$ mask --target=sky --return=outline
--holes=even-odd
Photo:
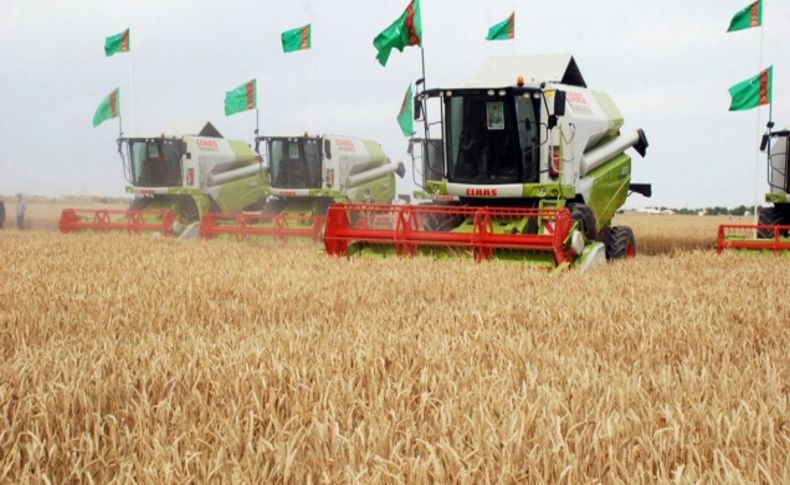
[[[256,77],[262,134],[327,133],[364,137],[380,141],[391,160],[407,162],[408,172],[398,192],[412,192],[410,161],[396,118],[407,85],[420,77],[420,52],[416,47],[393,53],[386,68],[377,63],[371,39],[400,15],[408,0],[245,1],[241,0],[0,0],[0,195],[20,193],[56,196],[81,193],[123,195],[126,183],[115,145],[119,125],[113,120],[93,129],[90,121],[100,101],[116,86],[120,87],[125,133],[152,134],[171,122],[209,120],[228,138],[252,141],[256,122],[254,111],[226,117],[223,111],[224,92]],[[751,204],[767,190],[765,157],[756,158],[758,135],[768,118],[768,108],[730,114],[728,88],[760,71],[760,28],[726,34],[731,17],[750,0],[671,0],[659,1],[611,0],[513,1],[421,0],[427,86],[456,85],[472,77],[486,56],[572,53],[589,87],[609,93],[625,117],[625,129],[643,128],[651,144],[645,160],[634,154],[633,181],[653,183],[653,199],[631,196],[627,207],[659,206],[686,207]],[[790,50],[784,48],[790,31],[790,2],[765,0],[763,65],[774,64],[774,116],[779,126],[789,125]],[[312,50],[282,54],[280,32],[312,22]],[[515,41],[485,42],[487,29],[514,11],[516,15]],[[104,57],[104,38],[131,27],[131,53]]]

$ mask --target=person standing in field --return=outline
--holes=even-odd
[[[4,227],[6,216],[4,201],[0,199],[0,230]]]
[[[26,204],[22,197],[21,193],[18,197],[16,206],[17,220],[17,226],[19,230],[23,230],[24,223],[24,219],[26,208]]]

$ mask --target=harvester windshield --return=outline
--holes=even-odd
[[[319,138],[271,138],[268,147],[270,157],[272,181],[272,187],[297,189],[302,188],[321,188],[322,181],[321,176],[321,159]]]
[[[468,91],[455,92],[444,98],[444,128],[448,159],[448,180],[452,182],[483,184],[527,183],[538,181],[539,171],[540,95],[533,96],[530,92],[515,93],[510,90]]]
[[[147,187],[181,186],[181,160],[184,150],[184,144],[180,139],[149,138],[147,139],[127,139],[131,162],[130,166],[131,182],[134,186]]]

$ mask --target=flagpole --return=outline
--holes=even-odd
[[[315,128],[315,84],[314,80],[315,76],[314,61],[315,56],[312,50],[312,46],[310,46],[309,60],[310,68],[309,66],[310,75],[309,79],[310,85],[310,131],[312,132]]]
[[[133,78],[132,55],[131,50],[129,50],[128,64],[129,86],[129,101],[130,123],[130,128],[133,133],[134,131],[134,122],[133,99]]]
[[[754,198],[753,221],[756,226],[759,222],[758,205],[760,204],[759,193],[759,174],[762,172],[760,164],[760,151],[758,147],[755,152],[754,185]],[[762,74],[764,61],[764,32],[765,12],[763,12],[760,28],[759,62],[758,71],[758,76]],[[756,116],[756,133],[757,145],[759,148],[759,140],[761,137],[761,109],[758,105]],[[771,118],[771,103],[769,103],[769,122]]]
[[[256,121],[255,138],[257,139],[259,135],[259,109],[257,106],[257,102],[256,104]]]
[[[512,13],[514,26],[513,31],[514,29],[513,38],[511,44],[511,55],[514,57],[516,53],[515,44],[516,40],[515,25],[515,3],[511,3],[512,9]]]

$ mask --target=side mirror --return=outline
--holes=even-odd
[[[415,97],[413,101],[414,104],[413,109],[414,118],[415,120],[419,120],[422,116],[422,104],[420,99],[416,97]]]
[[[554,108],[553,113],[556,117],[560,117],[565,115],[566,101],[566,91],[557,90],[554,94]]]
[[[770,139],[770,135],[766,134],[765,133],[762,137],[760,145],[760,150],[761,152],[765,152],[768,146]]]

